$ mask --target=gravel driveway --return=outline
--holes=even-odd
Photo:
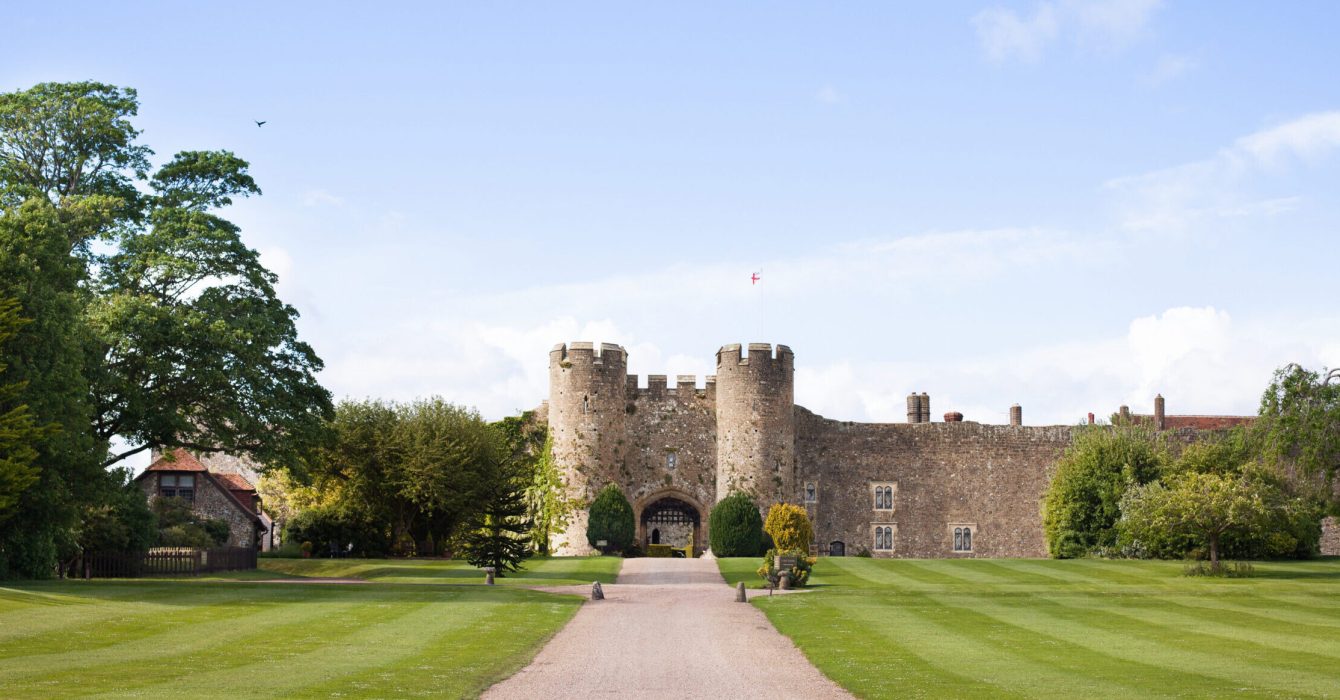
[[[608,697],[645,698],[846,698],[852,697],[816,670],[790,641],[777,632],[758,608],[734,602],[734,592],[722,579],[713,560],[644,558],[625,560],[616,583],[604,587],[605,601],[588,601],[568,624],[543,648],[531,664],[483,694],[489,700]],[[589,594],[589,586],[552,589]]]

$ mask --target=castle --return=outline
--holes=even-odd
[[[648,375],[646,388],[626,372],[627,354],[619,345],[576,342],[555,346],[549,354],[550,397],[542,411],[551,431],[554,459],[562,470],[570,496],[587,502],[608,483],[618,483],[633,505],[639,543],[707,546],[707,516],[714,504],[735,490],[748,492],[763,509],[773,502],[803,503],[815,525],[817,551],[838,556],[866,550],[878,557],[1046,557],[1038,506],[1054,462],[1071,440],[1071,426],[1024,427],[1019,406],[1010,408],[1010,425],[983,425],[946,413],[946,422],[931,422],[929,395],[908,395],[906,424],[865,424],[825,419],[793,403],[794,354],[786,345],[724,345],[716,354],[716,373],[699,386],[694,376],[678,376],[673,387],[664,375]],[[589,554],[584,512],[580,512],[555,547],[562,554]],[[1162,399],[1156,407],[1162,421]]]

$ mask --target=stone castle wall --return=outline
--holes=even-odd
[[[638,388],[636,375],[627,376],[625,399],[626,458],[614,477],[632,504],[640,526],[642,508],[662,495],[671,494],[696,503],[703,510],[709,510],[716,501],[716,408],[714,383],[709,377],[705,388],[697,388],[695,377],[685,375],[677,378],[676,387],[670,388],[664,375],[649,375],[646,388]],[[647,533],[638,532],[639,541],[644,540]],[[707,513],[701,512],[705,524]]]
[[[821,549],[833,541],[843,542],[849,555],[864,548],[881,557],[1045,557],[1047,553],[1040,523],[1040,501],[1050,478],[1050,469],[1072,438],[1069,426],[1031,427],[971,423],[865,424],[828,420],[797,406],[796,454],[802,485],[815,484],[815,503],[809,504]],[[953,527],[966,525],[974,531],[971,552],[953,552]],[[892,550],[875,550],[873,529],[877,526],[892,526],[894,533]],[[875,486],[889,485],[893,492],[892,509],[876,510]]]
[[[774,355],[772,345],[755,343],[748,346],[748,355],[743,355],[739,344],[726,345],[717,352],[717,451],[716,496],[713,503],[735,491],[748,492],[759,504],[791,500],[796,498],[795,435],[793,384],[794,363],[792,350],[779,344]]]

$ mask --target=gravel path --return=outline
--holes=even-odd
[[[758,608],[734,602],[734,592],[722,579],[713,560],[643,558],[626,560],[616,583],[604,587],[605,601],[588,601],[527,667],[483,693],[489,700],[610,697],[647,698],[848,698],[852,697],[811,665],[791,642],[776,631]],[[551,589],[589,594],[589,586]]]

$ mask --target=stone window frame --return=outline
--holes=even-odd
[[[666,454],[666,467],[669,471],[677,468],[677,450],[669,449]]]
[[[979,526],[975,523],[949,523],[947,529],[951,553],[960,554],[972,554],[975,550],[975,545],[973,541],[980,538]]]
[[[165,498],[180,498],[193,504],[196,488],[195,474],[168,473],[159,475],[159,496]],[[184,478],[187,484],[181,483]],[[171,484],[167,483],[170,478]]]
[[[802,494],[802,498],[805,503],[817,503],[818,497],[818,481],[808,481],[804,483]]]
[[[894,504],[897,493],[897,486],[896,482],[871,482],[870,493],[872,500],[872,510],[879,512],[891,512],[895,510]]]
[[[897,530],[897,524],[890,522],[871,522],[872,552],[891,552],[895,551],[895,542]]]

